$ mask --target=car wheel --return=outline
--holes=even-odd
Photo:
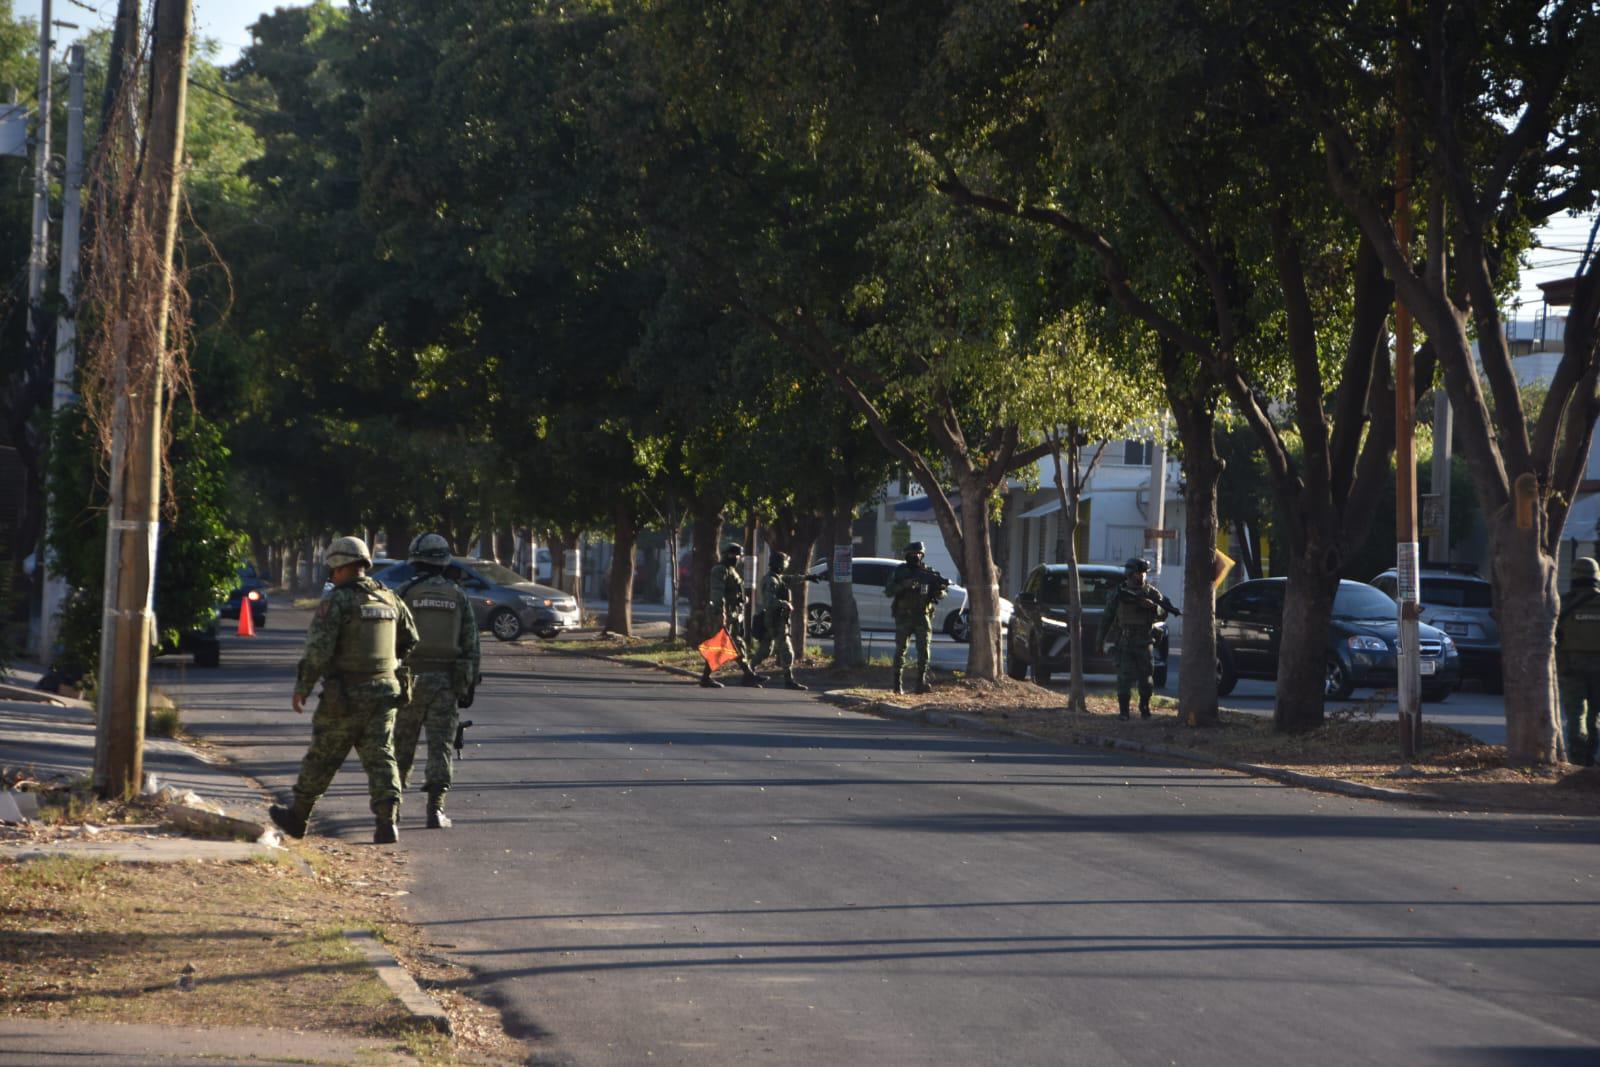
[[[1028,662],[1018,652],[1014,642],[1007,642],[1006,673],[1011,679],[1021,681],[1026,679],[1028,672]]]
[[[1421,697],[1424,702],[1433,703],[1440,703],[1446,701],[1452,691],[1451,687],[1446,686],[1422,689]]]
[[[494,610],[488,620],[489,628],[496,638],[501,641],[507,642],[516,640],[523,633],[523,626],[517,615],[509,609],[504,607]]]
[[[959,643],[969,643],[971,636],[971,630],[966,612],[952,612],[946,621],[945,630],[948,636]]]
[[[830,605],[814,604],[807,607],[807,635],[818,638],[831,638],[833,634],[833,625]]]
[[[1224,646],[1219,642],[1217,648],[1217,692],[1219,697],[1229,695],[1237,685],[1238,677],[1231,661],[1231,657]]]
[[[1354,690],[1354,684],[1344,666],[1336,657],[1332,657],[1327,662],[1325,677],[1325,697],[1340,700],[1347,699]]]

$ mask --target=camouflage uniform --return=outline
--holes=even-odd
[[[923,543],[914,541],[907,549],[907,562],[897,565],[885,587],[885,594],[893,598],[892,611],[895,621],[895,651],[893,664],[894,692],[903,692],[903,673],[908,645],[913,637],[916,643],[917,692],[926,692],[930,657],[929,648],[932,635],[932,618],[935,606],[945,595],[943,588],[935,589],[929,582],[930,572],[921,565]]]
[[[415,678],[411,699],[398,710],[395,727],[395,751],[402,790],[407,785],[420,733],[426,726],[428,749],[424,786],[428,797],[429,826],[448,825],[442,818],[443,801],[453,782],[452,748],[458,721],[458,700],[466,695],[478,678],[480,662],[479,634],[471,604],[463,592],[441,573],[423,573],[406,585],[400,595],[413,615],[421,639],[407,662]]]
[[[367,773],[372,811],[381,816],[400,797],[400,780],[392,747],[395,711],[401,700],[402,684],[396,672],[419,638],[409,610],[387,588],[363,575],[336,588],[321,601],[308,632],[304,654],[298,665],[295,694],[306,698],[320,679],[324,685],[312,720],[313,736],[294,789],[295,810],[303,820],[321,797],[354,746]]]
[[[707,625],[713,634],[719,629],[725,630],[735,651],[737,664],[744,673],[744,684],[758,686],[762,680],[754,671],[750,663],[744,632],[743,612],[746,596],[739,566],[742,548],[731,543],[725,547],[721,561],[711,568],[708,584]],[[701,684],[713,687],[717,686],[708,664],[701,678]]]
[[[1152,645],[1154,624],[1167,617],[1167,610],[1158,604],[1163,594],[1148,581],[1137,584],[1126,578],[1112,593],[1103,612],[1099,633],[1099,645],[1103,647],[1109,638],[1115,642],[1115,661],[1117,669],[1117,693],[1120,715],[1128,718],[1133,687],[1138,687],[1141,717],[1149,717],[1153,683]],[[1130,561],[1126,570],[1144,572]]]
[[[1565,725],[1569,761],[1584,766],[1593,766],[1600,746],[1600,590],[1596,584],[1600,570],[1593,559],[1583,558],[1574,563],[1571,588],[1562,603],[1556,630],[1556,653],[1559,691]]]
[[[750,664],[757,668],[774,649],[787,688],[806,689],[793,676],[793,650],[790,638],[790,628],[794,607],[794,594],[804,583],[819,580],[821,576],[785,573],[789,557],[775,552],[769,570],[762,580],[758,606],[762,616],[764,632],[759,639]]]

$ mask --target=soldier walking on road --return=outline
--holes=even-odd
[[[416,567],[416,576],[401,589],[399,595],[413,615],[420,638],[407,663],[413,674],[412,698],[398,709],[394,733],[396,757],[402,792],[407,785],[420,733],[426,728],[428,749],[425,776],[427,828],[449,828],[452,822],[444,813],[444,799],[453,781],[452,747],[459,719],[458,704],[474,689],[479,675],[480,655],[478,628],[469,599],[444,573],[452,558],[449,543],[439,534],[421,534],[410,546],[409,561]]]
[[[1600,744],[1600,566],[1595,559],[1586,557],[1574,561],[1569,593],[1562,601],[1556,629],[1556,650],[1559,692],[1565,725],[1569,761],[1582,766],[1594,766]]]
[[[335,539],[325,557],[335,588],[321,600],[309,629],[304,653],[299,663],[292,703],[295,713],[303,713],[305,701],[319,680],[324,684],[312,721],[313,735],[295,786],[293,806],[272,805],[269,816],[286,833],[297,838],[305,836],[309,816],[354,746],[368,776],[370,804],[376,820],[374,843],[396,842],[400,781],[393,748],[395,713],[410,682],[403,661],[419,639],[409,610],[395,595],[364,574],[372,560],[366,544],[357,537]]]
[[[920,540],[907,544],[904,562],[896,567],[885,587],[885,594],[891,597],[896,639],[893,667],[894,682],[893,692],[903,694],[903,674],[908,643],[914,637],[916,644],[916,693],[928,693],[929,648],[932,634],[932,618],[935,606],[945,595],[949,582],[940,575],[924,567],[925,545]]]
[[[794,594],[803,583],[823,581],[822,575],[786,573],[791,559],[786,553],[774,549],[770,558],[768,572],[762,580],[758,604],[764,627],[751,662],[752,668],[759,667],[769,653],[776,649],[777,662],[782,670],[785,687],[802,691],[808,688],[795,679],[792,668],[794,655],[790,637],[790,627],[794,606]]]
[[[743,672],[743,685],[760,688],[765,680],[754,671],[750,663],[744,639],[743,609],[746,599],[743,580],[738,570],[743,553],[742,545],[730,541],[724,547],[720,562],[712,567],[708,584],[707,624],[714,634],[717,629],[725,629],[735,651],[737,662]],[[700,679],[700,685],[707,688],[721,688],[722,684],[712,677],[711,668],[708,662]]]
[[[1125,565],[1125,580],[1113,591],[1102,616],[1097,643],[1103,648],[1110,640],[1114,645],[1114,656],[1117,667],[1117,695],[1120,718],[1129,719],[1132,688],[1137,684],[1141,718],[1149,718],[1153,684],[1152,646],[1154,624],[1168,616],[1165,599],[1160,592],[1146,577],[1151,565],[1143,558],[1130,558]]]

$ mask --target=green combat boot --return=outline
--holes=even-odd
[[[701,687],[712,689],[723,688],[723,683],[712,677],[709,663],[704,669],[699,681]]]
[[[1129,703],[1129,698],[1125,697],[1119,697],[1119,718],[1125,720],[1130,718]]]
[[[307,832],[309,818],[311,811],[311,805],[303,805],[297,798],[291,806],[273,805],[269,807],[269,818],[286,834],[297,839],[304,838]]]
[[[926,675],[920,675],[917,684],[915,692],[920,695],[927,694],[931,691]]]
[[[901,672],[897,670],[894,675],[893,692],[896,695],[904,695],[904,690]]]
[[[374,844],[395,844],[398,840],[398,828],[397,824],[398,802],[393,799],[380,803],[375,813],[375,828],[373,840]]]
[[[439,792],[430,792],[428,798],[426,828],[435,829],[446,829],[452,827],[452,821],[443,813],[443,794]]]
[[[784,683],[786,688],[794,690],[804,691],[808,688],[797,680],[794,676],[792,669],[786,669],[783,674]]]

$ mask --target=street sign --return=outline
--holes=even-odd
[[[1172,529],[1145,529],[1145,537],[1147,542],[1154,540],[1174,540],[1177,536],[1177,532]]]
[[[1420,603],[1419,577],[1419,542],[1402,542],[1397,544],[1397,599],[1402,602]]]
[[[849,544],[835,545],[833,555],[831,580],[835,582],[852,582],[853,545]]]

